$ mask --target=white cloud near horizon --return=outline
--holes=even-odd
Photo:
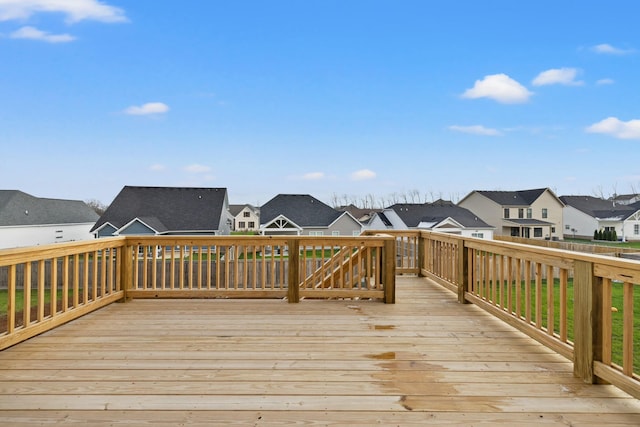
[[[463,98],[475,99],[480,98],[489,98],[501,103],[509,104],[526,103],[533,94],[525,87],[515,80],[504,74],[486,75],[482,80],[476,80],[474,87],[466,90],[462,95]]]
[[[619,139],[640,139],[640,119],[636,119],[625,122],[615,117],[609,117],[586,128],[586,132],[591,133],[597,133],[609,135]]]
[[[602,54],[623,55],[633,53],[636,51],[633,49],[623,49],[615,47],[609,44],[603,43],[604,44],[599,44],[592,47],[592,50],[597,53]]]
[[[490,136],[499,136],[504,135],[499,130],[491,128],[487,128],[481,125],[463,126],[456,125],[452,125],[447,128],[450,130],[463,133],[479,135]]]
[[[596,81],[596,85],[607,85],[614,84],[615,82],[613,79],[609,78],[604,78]]]
[[[85,20],[93,20],[108,23],[127,22],[128,20],[123,9],[109,5],[97,0],[0,0],[0,21],[19,20],[26,20],[38,13],[61,13],[67,16],[65,20],[68,23],[76,23]]]
[[[123,112],[129,115],[146,115],[161,114],[165,113],[169,111],[169,107],[165,104],[161,102],[153,102],[149,103],[146,103],[140,106],[131,106],[126,108]]]
[[[303,175],[302,178],[304,180],[320,180],[324,178],[325,178],[325,174],[322,172],[311,172]]]
[[[37,40],[46,42],[51,43],[64,43],[73,41],[77,38],[69,34],[51,34],[47,32],[43,31],[31,26],[24,26],[10,34],[9,37],[13,39],[22,39]]]
[[[584,82],[575,80],[579,71],[575,68],[559,68],[557,69],[550,69],[542,72],[536,76],[532,82],[533,86],[540,86],[557,84],[575,86],[584,84]]]
[[[356,171],[351,174],[351,179],[357,181],[367,180],[376,178],[376,173],[368,169],[362,169],[357,171]]]
[[[187,166],[183,169],[187,172],[192,173],[206,173],[211,171],[211,167],[205,165],[197,164],[192,164]]]

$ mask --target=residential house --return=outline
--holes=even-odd
[[[0,249],[5,248],[32,246],[55,243],[92,239],[93,237],[90,231],[98,216],[84,201],[35,197],[18,190],[0,190]]]
[[[459,235],[467,237],[475,237],[489,239],[493,238],[493,227],[467,209],[456,205],[448,201],[439,201],[434,203],[414,204],[396,204],[375,213],[367,225],[367,229],[378,230],[392,229],[397,230],[419,229],[435,231]]]
[[[635,203],[640,202],[640,194],[626,194],[620,195],[614,194],[612,198],[608,198],[617,205],[630,205]]]
[[[359,235],[362,230],[362,224],[348,212],[342,212],[335,209],[307,194],[279,194],[260,207],[260,235],[296,235],[325,236],[350,236]]]
[[[238,232],[258,232],[260,224],[260,208],[247,204],[230,204],[229,210],[233,218],[233,225],[232,230]]]
[[[97,237],[124,235],[229,235],[233,221],[229,209],[227,190],[223,188],[148,187],[125,186],[116,197],[91,230]]]
[[[495,228],[495,235],[502,235],[527,238],[559,240],[563,238],[563,202],[548,188],[514,191],[473,191],[463,198],[457,205],[467,209],[480,217]]]
[[[611,200],[606,200],[590,196],[563,196],[559,197],[565,205],[563,216],[565,237],[592,239],[595,231],[605,230],[610,231],[615,230],[617,237],[623,240],[640,241],[640,201],[630,204],[618,204]]]
[[[367,224],[372,218],[374,213],[382,211],[381,209],[365,208],[360,208],[352,204],[348,204],[350,205],[342,206],[338,207],[337,210],[342,211],[347,211],[355,218],[363,224]]]

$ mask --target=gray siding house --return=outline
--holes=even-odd
[[[122,235],[226,235],[230,234],[232,219],[229,209],[227,190],[223,188],[154,187],[125,186],[91,229],[96,237],[104,237]]]
[[[360,235],[363,225],[348,212],[338,211],[309,195],[293,194],[279,194],[269,201],[260,208],[260,235],[299,235],[322,236],[349,236]]]

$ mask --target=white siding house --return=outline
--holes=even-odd
[[[7,248],[33,246],[56,243],[94,239],[90,230],[99,216],[85,203],[81,201],[35,197],[18,190],[0,190],[0,249]]]

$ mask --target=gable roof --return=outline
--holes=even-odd
[[[498,204],[504,206],[529,206],[535,202],[547,189],[543,187],[542,189],[538,189],[514,191],[478,191],[476,192],[488,198]]]
[[[0,226],[18,226],[60,224],[94,223],[99,217],[84,201],[35,197],[18,190],[0,190]]]
[[[594,218],[600,219],[623,220],[627,218],[640,209],[640,203],[636,203],[628,205],[617,205],[611,200],[607,200],[591,196],[561,196],[560,198],[565,204],[574,208]]]
[[[263,205],[260,209],[260,224],[267,224],[276,218],[281,215],[285,217],[299,226],[304,227],[327,227],[343,214],[313,197],[307,194],[279,194]]]
[[[411,204],[396,204],[389,207],[397,214],[407,227],[414,228],[423,223],[428,223],[437,224],[449,218],[453,219],[462,226],[466,228],[495,228],[488,224],[467,209],[446,201],[438,201],[437,203]]]
[[[229,211],[233,217],[237,216],[243,209],[247,208],[251,210],[253,212],[257,214],[259,210],[258,208],[252,205],[248,204],[230,204],[229,207]]]
[[[159,233],[170,232],[195,231],[215,231],[219,229],[222,212],[227,196],[227,190],[223,188],[154,187],[125,186],[92,228],[92,232],[108,223],[119,229],[137,218],[153,228]]]

